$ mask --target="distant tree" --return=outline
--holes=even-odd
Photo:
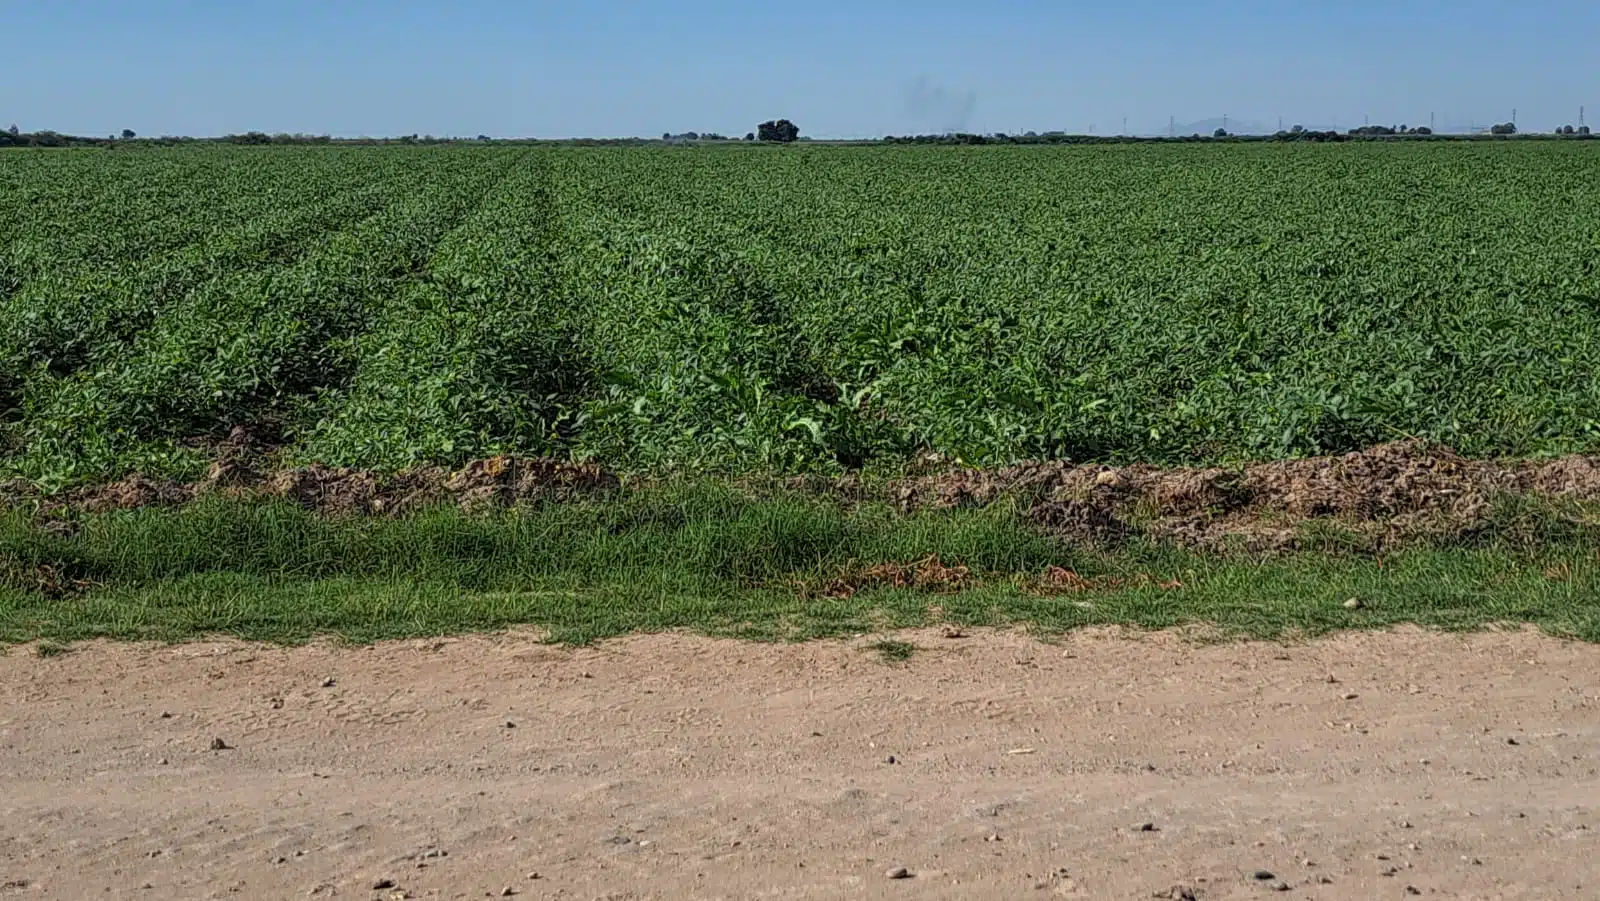
[[[765,122],[760,125],[757,133],[759,140],[766,142],[789,143],[796,141],[799,136],[799,128],[793,123],[786,119]]]
[[[14,137],[20,136],[20,128],[15,124],[11,124],[7,130],[7,133]]]
[[[132,140],[137,137],[136,133],[130,129],[124,129],[121,133],[121,138],[124,140]]]
[[[483,134],[479,134],[476,139],[481,142],[488,142],[492,140],[490,136]]]
[[[746,133],[744,140],[752,142],[756,140],[756,135],[754,132]]]
[[[1515,123],[1503,123],[1492,126],[1490,130],[1491,134],[1496,135],[1514,135],[1518,132]]]
[[[1431,128],[1427,126],[1419,126],[1414,129],[1412,133],[1418,135],[1432,135],[1433,132]]]
[[[1297,124],[1291,128],[1290,133],[1297,135],[1304,133],[1305,129],[1303,125]]]
[[[1223,128],[1219,127],[1213,132],[1212,137],[1215,138],[1225,138],[1229,136],[1228,132]]]

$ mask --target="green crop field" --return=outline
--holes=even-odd
[[[1042,147],[208,147],[0,152],[0,499],[0,641],[228,634],[288,641],[331,632],[362,639],[541,624],[562,641],[681,626],[726,634],[803,637],[937,621],[1063,629],[1104,622],[1160,627],[1199,622],[1257,636],[1409,621],[1456,629],[1514,620],[1600,641],[1600,512],[1585,461],[1560,461],[1534,482],[1564,496],[1495,496],[1514,474],[1380,448],[1330,482],[1306,468],[1227,481],[1090,479],[1099,507],[1077,502],[1070,482],[957,511],[899,506],[908,466],[930,452],[979,466],[1039,457],[1108,462],[1231,463],[1357,450],[1403,437],[1433,438],[1474,457],[1600,450],[1600,144],[1496,143]],[[392,516],[338,516],[289,493],[206,494],[179,508],[153,508],[137,492],[105,509],[77,500],[132,472],[187,481],[200,476],[243,426],[254,472],[315,462],[384,472],[504,454],[581,458],[627,475],[619,490],[489,512],[432,507]],[[859,472],[860,494],[819,492],[762,476]],[[1244,543],[1194,544],[1216,524]]]
[[[1436,439],[1474,456],[1600,448],[1600,145],[1546,142],[1283,146],[570,148],[505,146],[416,148],[199,148],[0,153],[0,473],[52,489],[128,473],[194,474],[229,428],[246,424],[285,448],[285,459],[389,470],[506,452],[590,458],[619,469],[769,472],[893,469],[929,450],[981,465],[1027,458],[1169,462],[1269,459],[1354,449],[1408,435]]]

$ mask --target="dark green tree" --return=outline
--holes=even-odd
[[[798,139],[800,132],[798,127],[788,119],[779,119],[762,123],[757,130],[758,139],[765,142],[786,143],[792,143]]]

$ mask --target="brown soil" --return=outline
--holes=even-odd
[[[935,555],[916,562],[907,564],[879,564],[844,573],[838,578],[829,582],[820,593],[825,597],[848,598],[863,590],[871,588],[915,588],[935,592],[958,592],[977,584],[969,568],[964,566],[947,566]]]
[[[224,458],[213,464],[205,479],[194,483],[152,479],[136,474],[113,483],[75,490],[59,498],[38,499],[42,513],[77,511],[93,513],[182,504],[213,492],[243,497],[282,498],[326,514],[396,514],[448,502],[470,509],[543,501],[563,501],[618,488],[617,476],[591,464],[539,459],[496,457],[472,462],[458,470],[430,466],[394,474],[315,465],[262,473],[242,460]]]
[[[1498,500],[1518,495],[1590,501],[1600,497],[1600,458],[1573,456],[1547,461],[1468,460],[1441,446],[1407,440],[1341,456],[1257,464],[1235,469],[1164,469],[1140,464],[1123,468],[1058,462],[1028,464],[995,470],[964,470],[921,477],[898,487],[898,499],[905,508],[982,506],[1007,497],[1031,501],[1031,516],[1046,529],[1074,538],[1102,542],[1138,533],[1201,549],[1237,543],[1261,551],[1294,548],[1306,541],[1308,524],[1328,526],[1333,536],[1378,550],[1415,537],[1462,538],[1484,528]]]
[[[1471,460],[1435,444],[1405,440],[1345,455],[1222,468],[1111,467],[1054,460],[986,470],[945,468],[869,489],[858,478],[791,480],[790,484],[854,502],[885,494],[905,510],[984,506],[1006,499],[1020,502],[1040,528],[1075,541],[1105,545],[1139,535],[1201,549],[1235,547],[1272,552],[1331,542],[1345,549],[1386,550],[1413,538],[1468,539],[1490,527],[1499,501],[1519,497],[1580,501],[1600,500],[1600,457],[1571,456],[1549,460]],[[210,492],[286,499],[329,514],[395,514],[446,502],[474,510],[540,501],[561,501],[620,489],[619,477],[593,464],[506,457],[475,461],[456,471],[434,466],[390,475],[322,466],[281,469],[245,436],[222,445],[207,477],[193,484],[137,476],[42,499],[21,483],[0,484],[0,505],[32,504],[51,522],[71,511],[99,512],[184,503]]]
[[[363,649],[263,647],[230,642],[163,647],[93,644],[50,655],[13,647],[0,661],[0,898],[475,898],[508,896],[545,899],[960,898],[1205,899],[1294,898],[1593,899],[1600,887],[1600,649],[1521,632],[1462,636],[1407,631],[1342,636],[1303,645],[1194,645],[1171,635],[1078,634],[1050,646],[1015,633],[897,635],[920,648],[906,664],[886,664],[859,642],[764,646],[677,636],[640,637],[573,651],[518,637],[412,642]]]

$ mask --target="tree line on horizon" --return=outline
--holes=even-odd
[[[1063,131],[1027,132],[1020,134],[962,132],[898,136],[889,135],[859,143],[984,145],[989,144],[1084,144],[1217,141],[1332,142],[1396,137],[1447,140],[1471,140],[1487,138],[1593,138],[1590,126],[1563,125],[1550,132],[1519,132],[1514,122],[1493,125],[1487,132],[1439,134],[1427,127],[1367,125],[1342,132],[1334,130],[1309,130],[1299,125],[1270,134],[1233,134],[1220,127],[1210,134],[1151,136],[1075,134]],[[628,145],[657,143],[655,139],[637,138],[498,139],[482,134],[472,138],[412,134],[390,137],[335,138],[329,135],[251,132],[211,137],[171,136],[140,138],[131,128],[105,138],[69,135],[47,130],[24,133],[15,124],[0,133],[0,147],[64,148],[69,147],[112,147],[132,143],[162,145],[214,143],[246,145],[379,145],[487,143],[553,143],[583,145]],[[742,142],[776,144],[812,141],[788,118],[765,121],[743,137]],[[662,133],[659,143],[715,143],[736,141],[717,132]]]

